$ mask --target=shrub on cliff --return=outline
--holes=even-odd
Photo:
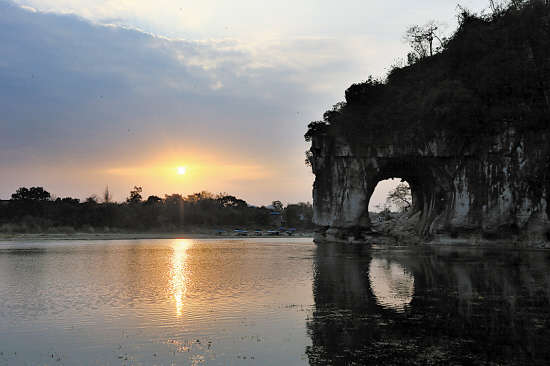
[[[406,134],[412,138],[422,138],[443,131],[456,142],[492,135],[512,122],[519,130],[525,129],[534,130],[548,128],[550,112],[550,4],[546,0],[514,1],[507,8],[500,8],[488,15],[480,16],[461,10],[459,27],[445,44],[442,52],[431,57],[426,57],[411,65],[392,69],[385,82],[370,78],[361,84],[353,84],[346,92],[346,103],[324,114],[324,120],[310,124],[306,138],[327,133],[346,137],[351,141],[368,136],[370,131],[383,129],[394,134]],[[377,142],[383,143],[377,133]]]

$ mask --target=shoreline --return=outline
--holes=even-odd
[[[251,238],[313,238],[313,233],[306,232],[302,233],[297,233],[291,236],[285,235],[256,235],[240,236],[231,234],[217,235],[214,233],[204,232],[200,233],[190,232],[164,233],[77,233],[18,233],[10,234],[0,233],[0,242],[38,241],[91,240],[131,240],[154,239],[227,239],[232,238],[236,239]]]
[[[321,233],[314,233],[314,242],[321,245],[327,243],[337,243],[343,245],[362,245],[371,247],[376,246],[382,248],[408,248],[421,247],[444,248],[469,249],[492,249],[515,250],[526,251],[535,250],[550,251],[550,245],[548,242],[521,240],[516,238],[504,239],[485,239],[480,236],[475,236],[464,238],[453,238],[443,235],[434,236],[429,239],[425,239],[412,235],[408,237],[401,235],[382,234],[374,235],[365,235],[359,238],[349,237],[340,238],[334,235],[328,235]]]

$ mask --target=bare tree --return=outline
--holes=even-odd
[[[409,43],[414,52],[413,55],[409,54],[408,58],[409,64],[414,63],[415,59],[421,59],[429,56],[433,56],[433,54],[441,49],[445,43],[445,39],[442,35],[439,29],[441,27],[434,21],[430,21],[423,26],[415,25],[409,27],[404,36],[404,40]],[[439,44],[438,48],[434,46],[435,41]]]
[[[398,207],[403,211],[407,211],[412,205],[412,198],[410,186],[406,182],[402,182],[397,185],[395,189],[389,192],[386,201]]]

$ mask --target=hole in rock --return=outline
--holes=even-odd
[[[376,212],[376,213],[384,211],[399,212],[403,212],[412,209],[412,203],[413,205],[411,190],[409,183],[399,178],[393,178],[380,181],[376,186],[374,191],[369,201],[369,212]]]

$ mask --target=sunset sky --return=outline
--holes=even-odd
[[[171,193],[190,194],[197,191],[228,192],[260,206],[277,199],[285,202],[311,201],[313,175],[304,162],[304,152],[308,147],[303,138],[308,122],[321,119],[324,111],[344,98],[344,91],[351,83],[362,81],[370,75],[385,76],[389,66],[408,53],[402,38],[407,26],[435,19],[446,24],[448,34],[456,27],[457,0],[396,1],[340,0],[263,1],[257,0],[158,0],[154,1],[124,0],[0,0],[0,199],[7,199],[19,186],[42,186],[55,195],[83,198],[102,192],[107,184],[116,200],[123,200],[134,185],[143,186],[144,195]],[[478,12],[487,6],[487,0],[464,0],[461,5]],[[178,174],[178,167],[185,167],[185,174]]]

